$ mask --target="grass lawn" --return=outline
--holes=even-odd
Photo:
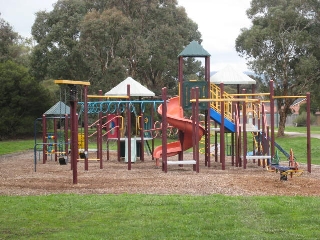
[[[135,195],[123,194],[121,195],[57,195],[18,197],[0,196],[0,239],[7,239],[138,239],[252,239],[320,239],[319,223],[320,205],[319,198],[311,197],[234,197],[218,195],[201,196],[159,195]]]
[[[115,194],[97,195],[56,194],[43,196],[0,196],[0,239],[113,239],[225,239],[320,239],[320,202],[318,197],[257,196],[252,197],[212,195],[201,196],[179,195],[151,195],[129,194],[113,195]],[[298,161],[303,163],[306,159],[306,137],[287,137],[275,139],[287,151],[293,149]],[[17,141],[0,141],[0,155],[8,153],[30,150],[34,148],[34,140],[21,140]],[[312,139],[312,163],[320,164],[320,139]],[[161,144],[160,138],[155,145]],[[303,131],[301,127],[295,129]]]

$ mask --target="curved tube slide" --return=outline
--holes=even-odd
[[[193,147],[192,135],[194,134],[192,127],[192,120],[183,118],[183,110],[180,104],[180,97],[175,97],[170,99],[167,105],[167,120],[170,125],[184,132],[183,148],[181,145],[180,141],[172,142],[167,144],[167,155],[168,157],[176,155],[181,152]],[[153,154],[154,158],[158,159],[162,157],[162,152],[163,146],[161,145],[154,149]],[[200,140],[205,133],[205,129],[200,125],[198,135]],[[162,115],[162,104],[158,108],[158,113]]]

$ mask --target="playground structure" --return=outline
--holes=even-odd
[[[61,164],[67,164],[68,160],[68,148],[70,144],[68,135],[69,125],[69,115],[70,111],[69,107],[60,101],[52,107],[42,115],[42,117],[35,120],[34,125],[34,138],[35,142],[34,149],[34,167],[36,172],[36,165],[42,153],[42,161],[44,165],[47,161],[49,156],[54,156],[54,160],[59,162]],[[37,123],[41,121],[42,127],[42,142],[37,142]],[[50,124],[52,131],[48,131]]]
[[[144,129],[144,111],[146,105],[151,105],[151,126],[154,126],[153,113],[157,109],[158,113],[162,115],[162,122],[161,126],[162,133],[166,133],[169,125],[178,129],[179,140],[168,144],[166,134],[162,134],[162,145],[155,148],[152,140],[152,153],[158,166],[161,158],[162,171],[167,172],[168,165],[177,165],[192,164],[194,171],[199,172],[199,139],[204,139],[205,166],[210,167],[211,163],[210,140],[212,130],[214,131],[215,141],[215,161],[221,163],[222,170],[225,170],[225,133],[231,133],[230,152],[232,165],[245,168],[248,160],[258,160],[258,165],[262,165],[268,169],[278,169],[284,175],[301,172],[296,165],[286,170],[279,165],[273,164],[271,160],[275,155],[275,146],[278,147],[274,141],[274,99],[289,97],[287,96],[273,96],[273,81],[270,81],[270,93],[260,94],[268,96],[270,100],[271,126],[271,135],[265,119],[264,105],[262,100],[255,97],[259,94],[240,93],[240,86],[237,94],[231,95],[224,92],[224,84],[217,85],[210,82],[210,56],[197,42],[192,42],[184,51],[179,54],[179,70],[178,74],[179,84],[179,95],[167,100],[166,88],[162,89],[162,100],[132,100],[130,93],[130,84],[127,85],[126,94],[112,96],[108,95],[87,95],[89,82],[65,80],[56,80],[55,83],[68,85],[70,92],[71,154],[71,168],[73,172],[73,183],[77,184],[77,164],[78,160],[84,160],[85,170],[88,170],[88,141],[89,133],[88,114],[100,114],[95,124],[97,139],[97,158],[92,159],[100,162],[100,168],[103,169],[102,152],[103,137],[108,145],[108,140],[117,140],[118,161],[120,161],[120,146],[121,140],[127,140],[127,160],[128,170],[131,170],[132,154],[132,147],[131,140],[137,138],[131,136],[131,113],[139,111],[137,119],[137,128],[140,134],[140,160],[144,162],[144,141],[146,133],[151,133],[151,140],[158,128]],[[205,81],[183,81],[183,57],[205,57]],[[78,115],[76,111],[79,104],[83,114],[84,140],[79,152]],[[311,172],[310,125],[307,125],[307,158],[308,171]],[[250,155],[248,154],[247,137],[247,132],[255,133],[255,148]],[[193,160],[183,160],[183,152],[193,146]],[[76,88],[80,86],[83,90],[84,102],[78,102]],[[125,124],[121,114],[126,114],[126,130],[125,139],[121,137],[120,130],[124,129]],[[184,110],[192,110],[192,120],[186,119],[183,114]],[[199,112],[204,112],[204,124],[199,123]],[[168,157],[178,155],[178,161],[168,161]],[[308,106],[310,108],[310,93],[306,95]],[[104,124],[102,114],[107,114],[107,120]],[[88,98],[99,99],[99,101],[89,102]],[[217,138],[218,134],[221,139],[218,144]],[[211,128],[213,119],[215,127]],[[219,143],[220,154],[217,153]],[[108,129],[103,134],[102,129]],[[110,136],[111,132],[118,134]],[[302,96],[291,96],[296,98]]]

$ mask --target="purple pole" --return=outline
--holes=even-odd
[[[46,155],[47,149],[47,144],[46,146],[47,140],[46,136],[47,134],[47,130],[46,132],[47,128],[46,117],[44,114],[42,117],[42,134],[43,144],[44,142],[43,147],[43,164],[45,164],[47,160],[47,153]]]
[[[102,126],[101,124],[97,124],[97,151],[98,159],[100,159],[100,169],[103,169],[102,151]]]
[[[70,103],[71,123],[71,142],[72,140],[71,147],[71,158],[73,174],[73,184],[77,184],[77,167],[78,147],[78,120],[76,111],[77,99],[77,90],[76,85],[69,85],[70,89]]]
[[[199,114],[199,88],[197,87],[196,86],[195,93],[196,102],[195,107],[195,142],[195,152],[196,168],[196,172],[199,173]]]
[[[54,135],[53,133],[54,139],[54,149],[55,157],[55,161],[57,161],[57,153],[56,153],[58,149],[57,146],[58,141],[56,140],[58,140],[57,131],[57,123],[56,118],[53,119],[54,129]]]
[[[274,156],[275,154],[275,147],[274,140],[275,142],[274,125],[274,92],[273,80],[270,80],[269,86],[270,88],[270,114],[271,122],[270,120],[271,134],[271,156]]]
[[[309,91],[306,95],[307,101],[307,164],[308,172],[312,173],[311,172],[311,137],[310,120],[310,106],[311,102],[310,97],[310,93]]]
[[[210,105],[211,104],[207,103],[207,109],[205,112],[205,120],[206,124],[205,133],[205,161],[208,165],[209,168],[211,165],[210,146],[210,137],[211,133],[210,124]],[[206,73],[207,89],[207,95],[209,98],[210,94],[210,56],[206,56],[205,59],[205,69]]]
[[[225,170],[225,138],[224,133],[225,135],[224,126],[224,115],[225,117],[224,111],[225,113],[224,106],[224,101],[221,101],[221,117],[220,134],[220,161],[222,164],[222,170]],[[224,93],[224,84],[222,83],[220,83],[220,89],[221,99],[225,98],[224,97],[223,95]]]
[[[166,88],[162,88],[162,97],[163,101],[162,106],[162,169],[166,174],[167,172],[167,133],[166,135],[167,129],[167,90]]]
[[[65,120],[64,131],[65,137],[64,135],[65,139],[65,153],[66,157],[68,154],[68,150],[69,146],[68,148],[69,144],[68,145],[69,138],[68,133],[69,125],[68,114],[65,114]]]
[[[247,138],[246,125],[247,121],[246,114],[246,103],[244,100],[243,105],[243,168],[246,169],[247,159],[246,160],[247,150]]]
[[[84,97],[83,95],[84,101],[84,115],[83,113],[84,119],[84,150],[86,154],[85,155],[85,159],[84,163],[85,167],[85,170],[88,171],[88,136],[88,96],[87,98],[88,92],[88,86],[84,86]]]
[[[127,127],[128,143],[128,170],[131,170],[131,116],[130,105],[131,104],[127,103]],[[129,98],[130,100],[130,86],[128,83],[127,88],[127,95]]]

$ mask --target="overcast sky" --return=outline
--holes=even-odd
[[[193,21],[197,23],[203,39],[202,45],[211,55],[211,62],[210,71],[218,71],[228,65],[232,65],[237,69],[241,71],[247,70],[246,64],[244,59],[240,58],[235,50],[235,40],[239,34],[242,27],[250,27],[250,21],[247,17],[245,12],[250,6],[250,0],[178,0],[179,5],[185,7],[187,14]],[[51,11],[53,9],[52,5],[58,0],[0,0],[0,7],[1,17],[11,25],[17,33],[25,37],[30,37],[30,31],[35,19],[35,13],[41,10]]]

